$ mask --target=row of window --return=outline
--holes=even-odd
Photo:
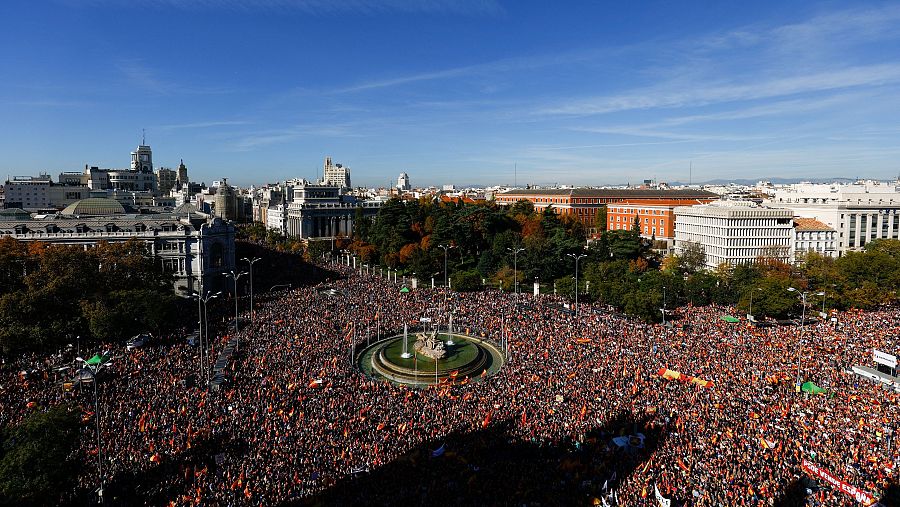
[[[666,227],[658,227],[644,226],[643,229],[643,234],[646,235],[651,235],[649,234],[657,235],[657,229],[659,236],[665,236]],[[630,230],[633,226],[629,224],[623,224],[611,224],[610,230]]]
[[[676,218],[679,224],[686,223],[691,223],[701,225],[710,225],[723,227],[738,228],[761,227],[773,227],[778,224],[783,224],[788,223],[789,219],[775,218],[753,218],[731,219],[726,219],[714,217],[702,217],[686,215],[680,215]]]
[[[628,216],[616,215],[614,221],[618,223],[620,222],[624,223],[633,224],[634,222],[634,216]],[[643,217],[643,224],[650,224],[657,225],[657,218]],[[664,218],[659,218],[659,225],[665,224]]]
[[[618,208],[611,208],[610,211],[612,213],[619,213],[632,214],[632,215],[636,213],[640,214],[661,215],[665,214],[672,210],[666,209],[651,209],[653,208],[646,209],[642,208],[640,209]]]
[[[77,224],[74,228],[74,233],[105,232],[145,232],[149,230],[159,232],[174,232],[179,230],[183,230],[183,226],[173,223],[162,224],[161,226],[148,228],[146,224],[140,223],[136,224],[132,227],[127,227],[123,228],[113,223],[108,223],[99,227],[92,227],[85,224]],[[14,225],[15,234],[37,233],[35,234],[67,232],[54,224],[48,224],[41,228],[34,226],[30,227],[24,224]]]

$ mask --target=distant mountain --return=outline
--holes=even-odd
[[[741,185],[754,185],[761,181],[767,181],[774,184],[792,184],[804,182],[819,183],[851,183],[858,180],[854,178],[776,178],[733,179],[716,179],[699,182],[693,182],[692,185],[726,185],[730,183]],[[684,185],[688,185],[688,182],[679,182],[668,182],[671,186]]]

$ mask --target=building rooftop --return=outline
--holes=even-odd
[[[709,201],[707,199],[702,200],[698,199],[650,199],[646,200],[638,199],[627,199],[613,204],[613,206],[637,206],[656,207],[689,206],[702,204]]]
[[[10,220],[14,220],[29,219],[32,215],[27,211],[20,208],[7,208],[5,209],[0,209],[0,219]]]
[[[126,213],[124,207],[117,200],[106,198],[92,197],[74,202],[62,210],[61,214],[68,216],[102,216],[122,214]]]
[[[611,197],[634,198],[680,198],[684,199],[693,198],[718,198],[717,194],[705,190],[689,189],[662,190],[658,189],[626,189],[604,188],[570,188],[566,189],[514,189],[495,195],[500,196],[530,196],[537,195],[546,196],[595,197],[606,198]]]
[[[798,217],[793,219],[795,228],[798,231],[832,231],[835,230],[826,224],[815,219]]]

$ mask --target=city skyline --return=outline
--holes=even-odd
[[[555,11],[537,3],[466,0],[325,2],[315,0],[145,1],[136,6],[119,0],[61,0],[40,6],[15,1],[0,7],[2,18],[15,21],[0,35],[0,57],[9,75],[0,85],[0,115],[15,120],[0,127],[0,170],[12,175],[81,170],[85,164],[123,168],[145,129],[158,166],[174,167],[184,158],[194,180],[209,182],[225,177],[239,186],[301,177],[319,179],[324,156],[350,167],[353,185],[386,186],[406,171],[415,186],[454,184],[617,184],[648,179],[696,182],[721,178],[896,178],[900,71],[900,6],[879,2],[728,5],[669,5],[661,1],[632,5],[573,4]]]

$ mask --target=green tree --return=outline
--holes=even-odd
[[[463,271],[455,272],[451,277],[452,288],[457,291],[474,291],[482,289],[482,278],[480,273],[476,270],[470,270],[468,271]]]
[[[684,244],[680,258],[680,268],[689,274],[696,273],[704,268],[706,264],[706,254],[703,246],[696,242],[689,241]]]
[[[0,504],[11,505],[45,505],[62,503],[64,493],[72,489],[80,466],[72,460],[78,442],[80,421],[77,412],[62,404],[45,412],[36,411],[30,414],[18,425],[5,428],[0,435],[2,442],[0,449]]]
[[[633,229],[629,230],[623,230],[605,231],[604,235],[610,251],[614,259],[623,259],[632,260],[639,257],[642,251],[640,234]]]
[[[607,211],[608,211],[606,206],[601,206],[603,207],[598,208],[595,217],[594,222],[594,226],[598,234],[600,234],[607,229],[607,218],[608,216]]]
[[[750,298],[752,292],[753,302],[752,312],[759,320],[764,317],[783,318],[799,307],[798,299],[795,293],[788,291],[791,282],[777,278],[761,278],[756,286],[746,288],[740,298],[738,308],[745,312],[750,313]]]
[[[555,287],[558,294],[574,301],[575,289],[575,282],[573,276],[564,276],[566,277],[559,278],[555,280]],[[579,284],[583,286],[583,282]]]

